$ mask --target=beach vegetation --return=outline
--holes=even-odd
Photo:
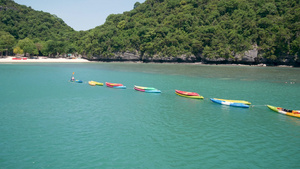
[[[24,5],[20,5],[16,3],[12,0],[0,0],[0,28],[1,32],[5,32],[11,35],[16,41],[6,49],[12,53],[18,41],[24,41],[19,43],[21,44],[25,42],[29,44],[29,38],[34,44],[38,44],[34,47],[30,41],[30,45],[24,46],[26,48],[24,52],[36,55],[43,55],[42,51],[45,51],[42,48],[42,44],[46,44],[50,40],[57,42],[57,43],[62,42],[65,44],[70,44],[74,41],[73,37],[77,37],[77,32],[67,25],[62,19],[57,17],[56,15],[41,11],[37,11],[31,8]],[[2,43],[2,38],[0,38],[1,43]]]
[[[24,51],[18,46],[14,48],[13,51],[14,54],[24,54]]]
[[[15,44],[16,40],[9,32],[1,31],[0,32],[0,53],[1,53],[0,55],[3,56],[5,55],[6,56],[9,54]]]
[[[20,40],[18,42],[17,47],[19,47],[22,51],[23,49],[24,55],[25,56],[27,55],[25,54],[33,55],[35,54],[36,55],[38,54],[38,50],[37,50],[36,46],[32,40],[28,38],[24,38],[26,39]]]

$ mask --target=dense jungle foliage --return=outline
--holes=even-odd
[[[263,57],[274,60],[283,55],[290,55],[299,57],[300,45],[300,4],[299,0],[147,0],[143,3],[134,3],[133,10],[119,14],[112,14],[108,16],[104,24],[88,31],[83,31],[77,32],[70,28],[60,19],[51,14],[39,11],[35,11],[29,7],[19,5],[10,0],[0,0],[0,36],[8,36],[15,39],[15,43],[6,46],[7,51],[17,46],[20,41],[31,41],[36,47],[39,52],[34,52],[44,55],[70,53],[77,53],[89,57],[97,56],[108,57],[114,56],[115,53],[128,51],[136,53],[144,57],[174,57],[195,55],[207,58],[232,58],[237,54],[241,54],[250,49],[257,48]],[[1,44],[5,44],[1,38]]]
[[[0,52],[5,55],[12,55],[14,48],[17,53],[25,52],[36,55],[44,55],[48,56],[49,54],[54,55],[71,52],[77,52],[73,45],[74,39],[78,33],[72,29],[72,28],[65,24],[63,20],[54,15],[44,12],[40,11],[36,11],[32,9],[23,5],[20,5],[11,0],[0,0]],[[15,47],[20,47],[23,49],[17,48]]]

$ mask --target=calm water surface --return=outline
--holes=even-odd
[[[294,68],[262,67],[215,66],[195,65],[111,63],[59,64],[0,64],[0,169],[27,168],[149,168],[176,169],[221,168],[299,168],[300,150],[300,119],[281,115],[271,111],[264,105],[268,104],[293,109],[300,109],[300,69]],[[213,103],[208,99],[212,97],[230,99],[240,99],[250,101],[254,106],[247,109],[224,106]],[[89,80],[104,82],[122,83],[128,88],[124,90],[97,86],[93,87],[88,85]],[[175,89],[196,92],[204,96],[205,100],[194,100],[177,96],[174,92]],[[144,93],[133,90],[133,85],[155,87],[161,90],[162,94]],[[75,71],[75,78],[85,82],[81,84],[68,82]]]

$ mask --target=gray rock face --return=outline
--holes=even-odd
[[[170,57],[161,56],[157,55],[152,56],[144,55],[137,51],[135,52],[122,52],[114,53],[112,57],[96,56],[89,60],[110,62],[113,61],[120,61],[143,62],[150,62],[165,63],[163,62],[170,63],[191,63],[200,62],[206,64],[237,64],[260,65],[279,65],[300,66],[300,59],[296,56],[291,56],[287,55],[279,57],[275,60],[272,60],[262,57],[263,53],[260,53],[258,49],[254,45],[254,49],[244,52],[244,54],[237,54],[231,58],[205,58],[200,54],[196,56],[194,55],[183,55],[175,57],[170,56]]]
[[[114,57],[112,57],[118,60],[127,61],[138,61],[140,60],[140,56],[134,53],[126,52],[122,53],[116,53]]]
[[[242,56],[242,61],[247,62],[255,62],[257,57],[258,57],[258,50],[256,49],[252,49],[254,50],[250,50],[245,52],[243,58]]]

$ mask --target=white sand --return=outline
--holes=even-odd
[[[60,58],[52,58],[42,57],[38,57],[38,59],[32,59],[26,58],[26,60],[23,60],[24,57],[19,57],[22,59],[20,60],[14,60],[12,59],[16,57],[14,57],[8,56],[10,57],[0,58],[0,63],[74,63],[91,62],[85,59],[79,58],[72,59]]]

